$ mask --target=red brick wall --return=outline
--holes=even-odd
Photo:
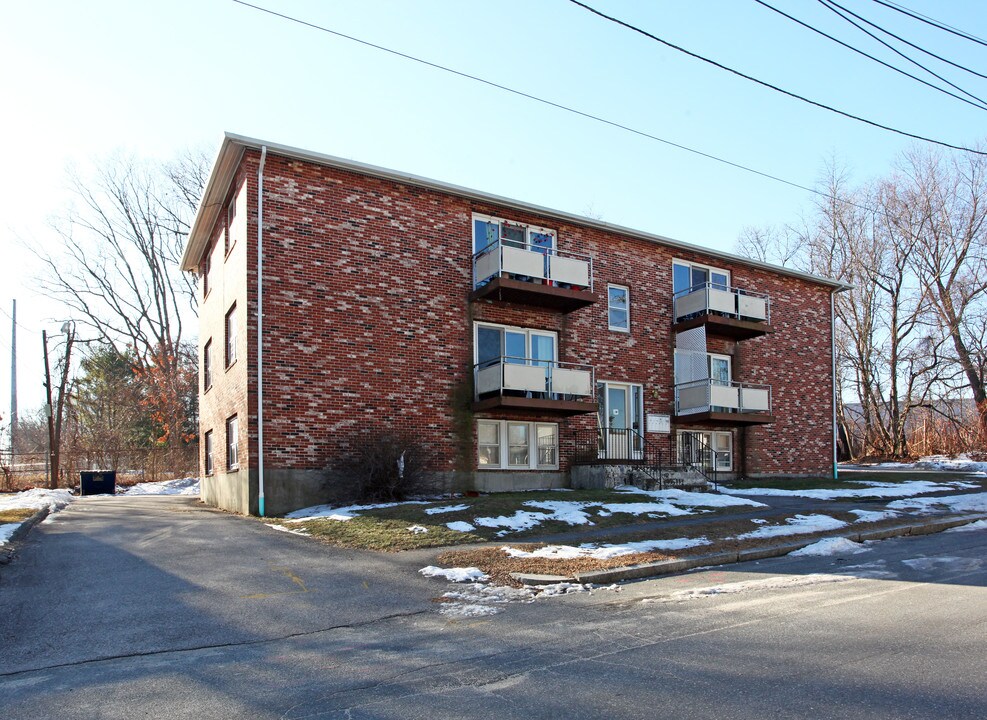
[[[412,186],[268,154],[265,170],[265,453],[267,468],[314,469],[323,467],[349,434],[376,424],[411,430],[437,452],[437,470],[456,469],[457,440],[451,402],[470,380],[474,319],[558,331],[560,360],[595,365],[597,379],[644,384],[646,412],[671,413],[674,338],[671,333],[672,259],[692,260],[731,270],[733,285],[771,294],[773,335],[736,343],[710,338],[709,349],[734,355],[734,380],[772,384],[775,424],[747,431],[747,473],[827,473],[832,458],[832,394],[828,287],[588,227],[582,227]],[[565,315],[536,308],[486,301],[469,304],[473,211],[556,229],[559,248],[593,255],[597,304]],[[238,175],[249,183],[249,250],[242,265],[227,268],[249,278],[250,327],[256,310],[256,176],[259,153],[247,150]],[[628,285],[631,295],[631,334],[608,331],[606,283]],[[596,428],[595,414],[566,418],[515,416],[559,422],[564,470],[575,430]],[[250,437],[255,438],[255,335],[249,338]],[[223,316],[204,306],[202,337],[217,336],[215,322]],[[204,403],[203,428],[220,416]],[[735,468],[743,452],[735,434]],[[244,441],[242,464],[253,466]],[[222,363],[214,358],[215,376],[222,378]],[[242,390],[238,379],[228,390],[231,396]]]

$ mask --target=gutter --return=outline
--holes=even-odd
[[[260,517],[265,517],[264,433],[263,390],[263,220],[264,173],[267,150],[267,146],[262,146],[258,171],[257,268],[257,403],[258,457],[258,508]]]

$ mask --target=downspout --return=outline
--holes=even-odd
[[[260,517],[265,517],[264,425],[263,400],[263,210],[264,168],[266,159],[267,147],[262,145],[258,174],[257,269],[257,404],[258,458],[258,508]]]
[[[831,293],[831,348],[832,370],[831,378],[833,386],[833,394],[832,398],[833,402],[832,414],[833,436],[833,479],[838,480],[838,433],[837,410],[839,389],[837,384],[836,363],[835,322],[835,295],[840,290],[834,289]]]

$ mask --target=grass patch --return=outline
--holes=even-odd
[[[424,504],[402,504],[386,508],[364,510],[351,520],[314,519],[305,521],[266,520],[294,530],[303,530],[310,535],[335,546],[388,551],[396,551],[501,540],[530,539],[557,533],[649,523],[669,517],[664,512],[637,514],[603,511],[600,506],[650,502],[652,498],[645,495],[607,490],[537,491],[493,494],[476,497],[456,498]],[[594,504],[583,508],[591,524],[574,525],[558,520],[549,520],[552,511],[526,505],[531,502],[551,501]],[[475,525],[476,518],[491,517],[512,517],[519,511],[545,517],[536,526],[523,530],[511,530],[503,535],[504,527],[487,527]],[[736,506],[725,508],[697,508],[691,513],[713,516],[750,510],[750,506]],[[456,521],[470,523],[476,529],[466,533],[450,530],[445,524]],[[444,506],[466,506],[460,510],[429,515],[425,510]],[[425,527],[428,532],[414,533],[407,529],[414,525]]]
[[[848,526],[810,533],[772,537],[735,539],[739,536],[763,526],[748,519],[721,519],[687,533],[681,528],[660,529],[629,535],[624,534],[611,538],[594,538],[594,544],[601,545],[610,543],[621,544],[634,541],[655,540],[668,540],[685,537],[694,539],[704,537],[712,543],[676,551],[667,550],[635,553],[607,559],[581,558],[572,559],[514,558],[503,552],[502,546],[448,551],[439,555],[436,562],[443,567],[478,567],[498,582],[515,586],[521,586],[509,573],[545,574],[571,577],[574,573],[601,570],[657,562],[672,559],[774,546],[796,541],[803,541],[807,544],[829,537],[836,537],[908,523],[908,518],[892,518],[871,522],[856,522],[857,516],[848,512],[826,512],[828,516],[847,522]],[[761,516],[771,525],[783,525],[792,514],[780,513]],[[520,544],[509,542],[503,544],[529,551],[545,547],[544,543]]]
[[[15,509],[0,510],[0,524],[20,523],[26,520],[35,514],[36,510],[32,509],[17,508]]]

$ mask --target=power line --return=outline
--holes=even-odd
[[[984,46],[987,46],[987,42],[980,38],[923,14],[910,10],[902,5],[894,2],[886,2],[883,0],[872,0],[878,4],[944,31]]]
[[[819,1],[825,5],[833,5],[866,24],[891,37],[929,56],[963,71],[981,78],[987,79],[987,75],[974,70],[961,64],[952,61],[905,39],[881,26],[831,0],[827,2]],[[887,47],[892,47],[882,41],[878,40]],[[927,70],[924,66],[919,66]]]
[[[809,104],[874,127],[907,137],[956,150],[987,156],[987,152],[952,144],[894,128],[838,109],[810,99],[748,75],[710,59],[692,52],[667,41],[629,23],[608,15],[577,0],[568,1],[602,18],[638,33],[668,47],[762,86]]]
[[[558,109],[691,153],[705,158],[785,185],[871,212],[876,212],[873,208],[861,205],[836,197],[817,189],[720,157],[584,111],[530,94],[507,86],[383,46],[322,26],[240,0],[232,0],[237,4],[307,27],[317,30],[439,70],[464,78]]]
[[[929,87],[986,112],[985,101],[952,84],[952,83],[904,55],[877,38],[881,42],[909,61],[977,101],[973,102],[886,62],[835,37],[769,4],[763,0],[753,0],[758,4],[834,42],[883,66]],[[839,15],[837,11],[832,8],[823,0],[818,0],[823,6]],[[842,18],[850,22],[848,18]]]

